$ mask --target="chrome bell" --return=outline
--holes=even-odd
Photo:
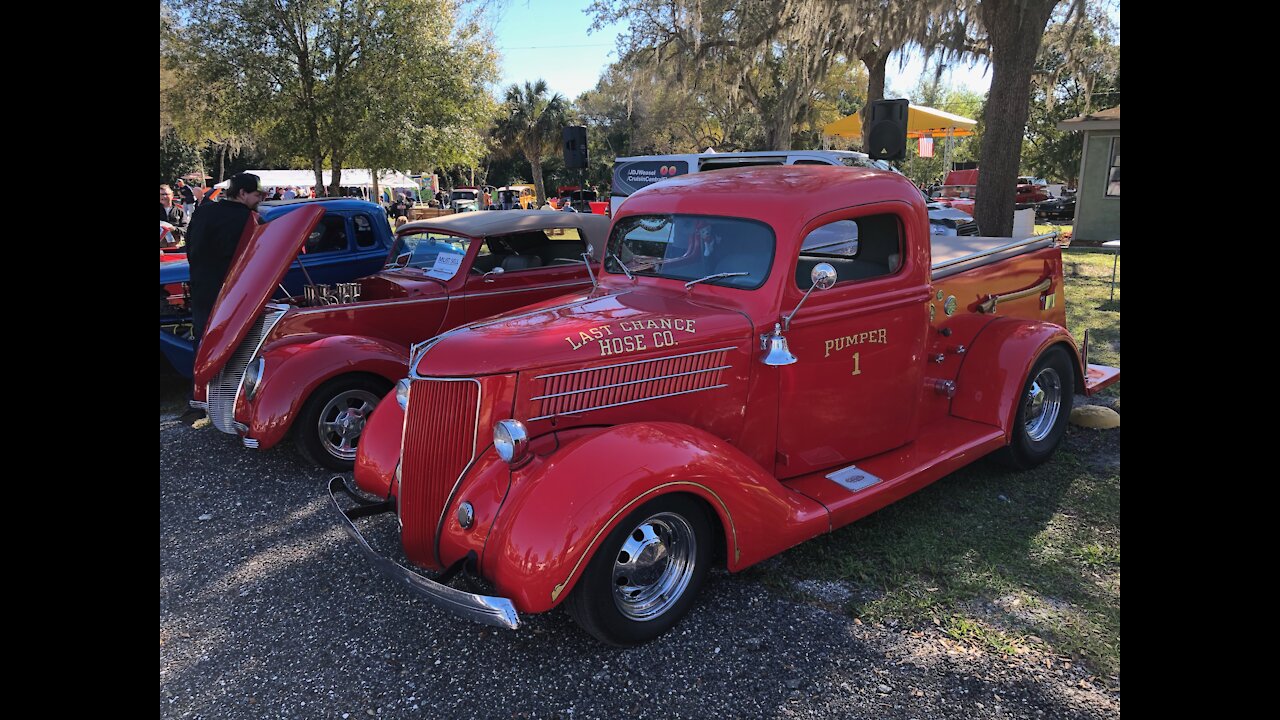
[[[797,359],[789,350],[786,338],[782,335],[780,323],[775,323],[774,332],[762,337],[762,347],[769,350],[763,359],[763,363],[768,366],[783,366],[795,363]]]

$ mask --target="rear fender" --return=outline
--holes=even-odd
[[[294,418],[305,402],[320,385],[339,375],[362,373],[373,374],[394,382],[407,374],[408,348],[374,338],[346,335],[320,337],[309,342],[280,344],[263,352],[265,367],[263,378],[253,400],[248,402],[242,395],[236,411],[237,419],[249,426],[249,435],[258,440],[260,449],[266,449],[276,444],[287,435]]]
[[[1082,368],[1075,343],[1065,328],[1052,323],[1014,318],[999,318],[982,329],[965,355],[956,383],[956,393],[951,406],[951,415],[1003,428],[1008,440],[1016,416],[1017,401],[1028,373],[1040,355],[1054,345],[1062,344],[1070,356],[1077,390],[1084,388]]]
[[[604,537],[636,507],[665,494],[685,494],[701,499],[715,516],[723,532],[728,569],[738,571],[830,529],[828,514],[820,504],[784,487],[768,472],[734,446],[702,430],[678,423],[638,423],[616,426],[569,441],[558,450],[513,472],[510,490],[490,532],[483,556],[483,574],[523,612],[545,612],[565,599]]]

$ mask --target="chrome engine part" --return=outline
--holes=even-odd
[[[325,284],[309,285],[304,287],[303,306],[310,307],[342,304],[360,301],[360,283],[355,282],[332,285]]]

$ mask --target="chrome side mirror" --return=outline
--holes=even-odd
[[[823,262],[815,265],[811,272],[812,285],[792,312],[783,316],[782,330],[788,330],[791,321],[814,289],[826,290],[835,285],[838,279],[838,273],[830,263]]]
[[[823,262],[816,265],[811,272],[811,278],[812,286],[822,290],[830,289],[838,281],[838,273],[831,264]]]
[[[498,266],[488,272],[484,273],[484,282],[493,282],[493,278],[489,277],[491,275],[501,275],[506,271],[500,266]]]

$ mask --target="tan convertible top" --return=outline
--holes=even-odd
[[[498,211],[479,211],[458,213],[410,222],[400,227],[398,233],[437,230],[471,236],[487,236],[556,228],[578,228],[590,236],[607,234],[610,219],[604,215],[537,210],[502,210]]]
[[[596,258],[602,257],[607,240],[611,219],[603,215],[542,210],[496,210],[458,213],[406,223],[397,230],[397,235],[414,232],[434,231],[479,238],[525,232],[561,228],[577,228],[584,239],[591,245]]]

